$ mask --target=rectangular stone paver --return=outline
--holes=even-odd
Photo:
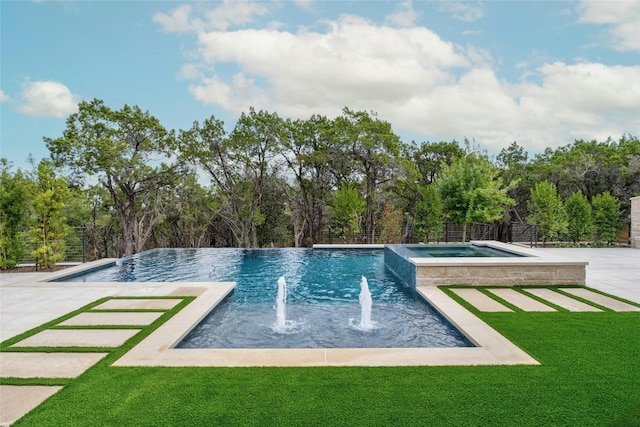
[[[87,326],[104,325],[148,325],[152,323],[162,315],[162,312],[85,312],[77,315],[61,323],[62,326],[79,326],[83,325]]]
[[[29,378],[75,378],[106,356],[109,353],[48,353],[2,352],[0,355],[0,377]]]
[[[28,386],[0,385],[0,425],[9,425],[13,423],[54,394],[60,390],[63,386]]]
[[[559,288],[563,291],[591,301],[597,304],[608,308],[612,310],[621,312],[624,311],[640,311],[640,307],[635,306],[624,302],[584,288]]]
[[[147,309],[169,310],[183,300],[179,299],[111,299],[93,308],[95,310],[124,310]]]
[[[474,306],[479,310],[485,312],[512,312],[512,310],[476,289],[468,288],[458,288],[460,289],[453,288],[452,291],[459,296]]]
[[[594,312],[598,312],[602,310],[564,295],[547,288],[527,288],[526,292],[530,293],[548,301],[556,305],[564,308],[570,311],[577,312],[589,311]]]
[[[75,330],[69,329],[48,329],[36,334],[17,343],[13,346],[22,347],[117,347],[123,345],[130,338],[140,331],[139,329],[79,329]]]
[[[488,290],[499,297],[525,311],[538,312],[547,312],[556,311],[555,309],[511,288],[493,288]]]

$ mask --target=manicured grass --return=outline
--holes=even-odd
[[[625,426],[640,425],[640,313],[527,313],[476,313],[484,320],[535,357],[541,366],[347,368],[118,368],[109,366],[126,348],[117,350],[18,422],[15,426],[134,425],[200,426],[205,425],[383,426],[444,425],[467,426],[520,426],[541,425],[593,426],[612,425]]]

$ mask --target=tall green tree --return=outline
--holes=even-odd
[[[574,243],[578,243],[583,239],[592,236],[593,230],[592,208],[587,199],[580,191],[578,191],[570,196],[565,202],[565,209],[567,217],[567,229],[569,237]]]
[[[437,239],[441,238],[443,234],[443,206],[435,184],[430,184],[422,188],[420,200],[417,204],[414,224],[415,228],[416,238],[421,241],[428,242],[430,237]]]
[[[593,220],[596,231],[596,236],[599,241],[604,241],[610,244],[616,241],[618,232],[620,228],[620,202],[607,191],[593,197],[592,201],[593,209]]]
[[[157,119],[137,106],[132,107],[125,105],[121,110],[113,110],[105,105],[103,101],[95,99],[89,103],[84,101],[79,104],[79,111],[68,117],[62,138],[44,138],[55,164],[69,168],[75,179],[83,181],[88,177],[95,179],[108,191],[121,224],[124,235],[124,247],[122,255],[130,255],[143,250],[155,224],[161,219],[163,201],[161,197],[162,189],[172,186],[177,178],[183,171],[180,164],[175,161],[176,143],[172,133],[168,132]]]
[[[212,239],[214,218],[220,214],[221,208],[219,201],[215,196],[210,188],[203,187],[199,182],[196,172],[192,172],[181,177],[173,188],[165,195],[167,202],[164,208],[163,219],[155,229],[152,238],[155,246],[164,247],[182,247],[193,248],[209,246]]]
[[[22,233],[27,224],[28,218],[28,205],[29,201],[27,179],[19,169],[15,172],[11,172],[11,165],[4,157],[0,161],[0,268],[3,269],[13,268],[21,261],[25,251],[23,234]]]
[[[562,200],[556,190],[556,186],[548,181],[544,181],[537,184],[531,191],[531,196],[528,205],[530,214],[527,218],[528,222],[539,227],[542,239],[543,247],[548,239],[556,238],[567,230],[567,223],[566,214]]]
[[[456,140],[449,142],[445,141],[435,142],[423,142],[413,151],[412,156],[414,162],[421,174],[422,178],[422,186],[426,186],[432,183],[434,183],[444,165],[450,165],[456,159],[464,155],[464,150]]]
[[[65,204],[69,196],[67,181],[62,177],[57,176],[52,163],[47,160],[43,160],[38,165],[33,178],[32,196],[34,216],[29,230],[30,240],[36,246],[31,254],[36,258],[38,266],[44,269],[49,269],[55,266],[56,262],[64,260],[65,245],[64,238],[69,232],[64,213]]]
[[[315,115],[307,120],[288,120],[285,125],[285,134],[282,140],[281,149],[281,154],[288,171],[293,175],[295,182],[286,190],[290,206],[293,231],[293,241],[295,247],[310,246],[317,242],[321,241],[326,222],[326,209],[336,183],[336,177],[345,174],[336,170],[345,162],[335,162],[336,152],[335,139],[331,137],[333,130],[331,121],[323,116]]]
[[[509,213],[511,218],[522,222],[522,216],[527,210],[526,202],[529,198],[532,181],[528,168],[529,162],[528,154],[523,147],[514,141],[510,146],[501,150],[496,159],[498,167],[500,168],[499,175],[505,183],[509,184],[510,188],[507,195],[516,201]]]
[[[335,125],[338,129],[340,140],[353,160],[353,164],[356,174],[355,178],[363,183],[364,196],[365,200],[364,229],[366,242],[372,244],[375,240],[375,228],[379,194],[380,187],[392,180],[399,166],[400,145],[400,139],[393,131],[390,123],[377,118],[375,113],[369,113],[365,111],[355,111],[345,108],[342,116],[335,120]]]
[[[498,171],[484,155],[480,155],[473,152],[469,153],[454,160],[450,166],[443,163],[440,174],[435,183],[443,205],[443,209],[450,220],[463,225],[462,240],[466,241],[467,225],[472,222],[492,222],[503,218],[505,208],[513,204],[514,200],[507,196],[508,187],[504,186],[502,181],[498,176]]]
[[[230,135],[226,135],[223,122],[212,117],[204,121],[201,126],[197,121],[190,130],[180,132],[179,139],[183,158],[189,159],[205,170],[212,180],[216,194],[220,197],[223,208],[221,215],[235,237],[238,247],[259,247],[258,230],[266,218],[261,206],[267,178],[271,175],[276,175],[280,166],[278,156],[280,143],[283,133],[283,121],[275,114],[251,108],[248,114],[243,112]]]
[[[366,202],[359,189],[358,185],[354,183],[343,183],[340,188],[336,191],[332,204],[333,210],[333,220],[347,240],[351,240],[356,235],[360,233],[361,228],[361,224],[366,207]]]

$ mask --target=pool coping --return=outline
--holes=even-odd
[[[294,349],[288,348],[256,349],[193,349],[175,348],[185,335],[203,319],[235,286],[234,282],[190,283],[202,289],[196,299],[143,340],[112,365],[120,367],[259,367],[364,366],[458,366],[481,365],[538,365],[537,361],[459,304],[435,286],[418,287],[417,291],[440,313],[466,336],[476,347],[432,348],[324,348]],[[174,291],[173,296],[179,296]]]

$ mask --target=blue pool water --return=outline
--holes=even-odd
[[[279,348],[424,347],[464,347],[472,345],[467,339],[412,290],[402,285],[385,266],[383,250],[301,249],[260,249],[256,250],[209,248],[205,249],[161,249],[149,251],[123,259],[114,266],[62,280],[94,282],[116,281],[121,282],[133,281],[140,282],[163,281],[195,282],[236,281],[237,285],[233,292],[184,338],[178,347],[185,348]],[[375,324],[372,330],[359,329],[360,312],[359,295],[362,275],[367,278],[373,302],[371,318]],[[276,328],[276,301],[279,277],[285,277],[288,290],[286,305],[287,328]]]
[[[522,255],[493,248],[484,246],[477,246],[469,244],[437,244],[433,245],[403,245],[410,252],[410,256],[415,257],[444,257],[449,258],[466,257],[521,257]]]

